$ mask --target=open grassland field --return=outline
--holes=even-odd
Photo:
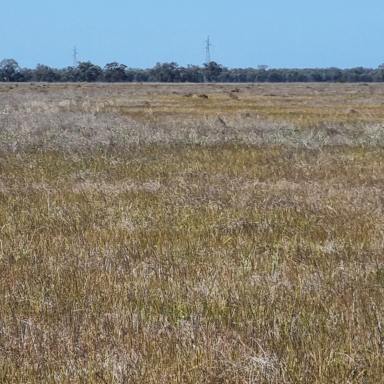
[[[0,383],[276,383],[384,383],[384,85],[299,85],[170,85],[0,84]]]

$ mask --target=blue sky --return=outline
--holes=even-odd
[[[205,59],[204,42],[209,34],[213,42],[212,59],[229,67],[253,67],[259,64],[266,64],[273,67],[325,67],[332,66],[345,67],[362,66],[375,67],[384,62],[384,0],[268,0],[238,0],[234,1],[220,0],[144,0],[138,1],[124,0],[65,0],[0,0],[0,58],[15,58],[21,66],[33,67],[38,63],[59,67],[72,65],[72,49],[76,44],[81,61],[89,60],[102,66],[111,61],[118,61],[133,67],[151,67],[157,62],[175,61],[181,65],[202,63]]]

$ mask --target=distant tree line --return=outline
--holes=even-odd
[[[297,82],[384,82],[384,65],[380,65],[377,69],[360,67],[346,69],[332,68],[284,69],[269,68],[262,66],[255,68],[227,68],[213,61],[202,66],[191,65],[186,67],[180,66],[173,62],[169,63],[158,63],[153,68],[145,69],[130,68],[123,64],[113,62],[101,67],[90,62],[81,62],[77,65],[59,69],[40,64],[33,69],[23,68],[14,59],[5,59],[0,62],[0,82],[7,82],[169,82],[190,82],[194,83],[211,82]]]

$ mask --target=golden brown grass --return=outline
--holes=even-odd
[[[384,367],[384,192],[384,156],[380,105],[384,100],[384,86],[314,85],[240,85],[239,100],[226,96],[234,86],[87,85],[15,86],[10,90],[3,85],[0,91],[0,383],[375,383],[382,382]],[[208,99],[192,96],[207,93]]]

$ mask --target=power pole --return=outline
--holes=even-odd
[[[78,51],[76,46],[74,46],[73,51],[73,66],[76,67],[77,67],[78,63]]]
[[[212,45],[210,41],[210,36],[208,36],[206,42],[206,64],[209,64],[211,61],[211,49]]]

